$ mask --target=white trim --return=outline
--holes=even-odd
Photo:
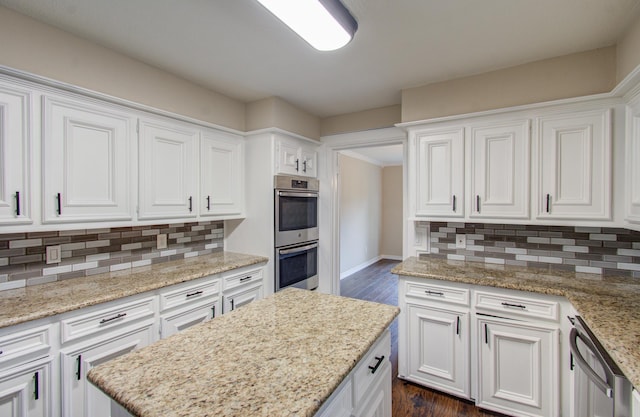
[[[316,145],[320,145],[320,141],[283,129],[275,127],[271,127],[267,128],[263,128],[255,130],[245,132],[244,135],[246,136],[250,136],[263,134],[267,134],[278,133],[287,135],[306,141],[310,142]]]
[[[376,257],[368,260],[360,264],[353,267],[346,271],[340,273],[340,280],[341,280],[355,273],[360,271],[369,266],[374,264],[380,260],[382,259],[381,255]]]
[[[381,260],[382,259],[398,261],[402,261],[403,259],[403,257],[402,256],[392,255],[386,255],[382,254],[384,255],[380,255]]]

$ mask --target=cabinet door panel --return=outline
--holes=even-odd
[[[481,407],[509,414],[546,417],[559,415],[558,374],[558,330],[554,328],[545,328],[522,322],[512,322],[505,320],[485,318],[478,318],[479,347],[478,358],[478,395],[477,404]]]
[[[30,215],[31,211],[29,174],[30,130],[29,126],[30,120],[30,97],[28,93],[16,90],[0,85],[0,224],[31,223]]]
[[[640,223],[640,98],[638,98],[635,103],[631,104],[627,109],[627,121],[628,125],[626,141],[626,161],[627,167],[626,180],[627,184],[626,203],[626,214],[627,220],[636,223]]]
[[[51,415],[51,362],[49,362],[13,369],[9,373],[0,374],[0,416],[5,417],[45,417]]]
[[[300,168],[299,149],[296,145],[288,143],[284,141],[278,141],[277,148],[277,171],[282,174],[300,175]]]
[[[540,187],[537,206],[539,218],[610,219],[611,153],[610,111],[606,109],[559,116],[541,118],[539,123],[540,145],[540,160],[539,169]]]
[[[429,133],[416,133],[416,165],[417,169],[416,188],[416,196],[417,200],[416,215],[459,217],[463,215],[464,147],[463,129],[435,134]]]
[[[242,139],[238,137],[229,137],[218,134],[209,134],[203,134],[201,148],[201,215],[205,216],[214,215],[239,215],[243,214],[244,200],[243,149]]]
[[[300,152],[300,174],[304,176],[313,177],[315,178],[317,175],[317,153],[314,151],[302,148]]]
[[[474,128],[471,133],[472,181],[470,217],[485,218],[529,218],[529,161],[530,157],[529,134],[529,121],[522,122],[496,126]]]
[[[194,130],[178,125],[172,125],[149,120],[140,120],[140,189],[139,193],[140,203],[140,219],[188,217],[195,217],[197,212],[196,194],[197,188],[196,183],[198,162],[195,156],[195,148],[199,134]]]
[[[469,355],[469,314],[434,307],[430,307],[407,304],[409,348],[409,362],[408,370],[410,379],[455,395],[466,398],[470,398]]]
[[[218,315],[222,314],[220,299],[216,298],[206,303],[193,307],[188,308],[172,313],[165,314],[161,316],[161,337],[165,338],[182,331],[194,325],[205,322],[214,318]]]
[[[67,417],[81,417],[85,416],[98,417],[109,417],[110,409],[110,398],[103,393],[86,379],[87,372],[94,367],[139,348],[149,345],[153,340],[153,324],[144,327],[122,332],[108,339],[100,341],[74,349],[62,350],[61,355],[62,377],[62,414]]]
[[[132,147],[132,121],[129,117],[106,108],[97,107],[86,103],[67,101],[44,97],[45,116],[43,150],[43,214],[45,222],[128,220],[132,219],[131,200],[131,191],[130,158]]]

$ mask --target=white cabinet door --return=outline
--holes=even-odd
[[[143,327],[125,329],[109,337],[93,342],[89,342],[78,347],[61,350],[62,406],[62,415],[66,417],[110,417],[110,398],[103,393],[85,378],[89,370],[107,361],[148,345],[152,343],[154,327],[151,323]]]
[[[208,131],[202,134],[201,149],[201,171],[200,182],[201,186],[200,201],[200,216],[235,216],[240,217],[244,211],[244,178],[243,155],[243,143],[241,137],[228,135],[218,132]]]
[[[435,306],[431,307],[416,305],[406,303],[408,326],[408,371],[407,379],[464,398],[470,398],[470,365],[469,361],[470,333],[469,313],[457,311]]]
[[[626,217],[628,221],[635,223],[640,223],[640,97],[638,97],[635,102],[631,103],[627,108],[627,124],[626,147],[626,186],[627,190],[626,195]]]
[[[263,290],[262,281],[260,281],[259,285],[246,286],[240,287],[224,294],[223,309],[223,314],[234,310],[242,306],[250,303],[256,300],[263,298]]]
[[[139,219],[181,218],[192,218],[197,216],[197,185],[198,159],[195,152],[199,135],[197,130],[177,123],[173,124],[168,122],[148,119],[140,119],[140,162]]]
[[[44,362],[40,361],[28,364],[19,368],[15,368],[8,372],[4,372],[0,373],[0,416],[5,417],[46,417],[52,415],[51,396],[51,362],[48,361]]]
[[[431,216],[462,217],[464,213],[464,128],[438,132],[421,131],[415,132],[415,157],[416,175],[415,182],[416,204],[416,216]]]
[[[296,145],[280,139],[277,143],[277,147],[276,151],[277,155],[277,172],[281,174],[298,175],[300,174],[300,168],[299,147]]]
[[[218,315],[222,314],[221,303],[219,297],[200,304],[176,311],[171,313],[163,314],[160,321],[161,333],[161,337],[165,338],[182,331],[194,325],[208,321],[214,318]]]
[[[511,320],[487,317],[477,317],[478,339],[478,395],[476,400],[477,406],[510,415],[518,415],[552,417],[559,415],[559,389],[558,360],[559,350],[558,329]]]
[[[360,403],[356,405],[358,408],[354,414],[355,417],[391,417],[392,413],[392,384],[391,365],[389,362],[385,362],[375,383],[369,390],[368,394]]]
[[[28,92],[16,89],[0,84],[0,224],[31,223],[30,164],[30,113],[31,99]]]
[[[98,106],[90,103],[49,97],[44,97],[44,106],[43,148],[42,152],[43,168],[43,221],[48,223],[117,220],[132,220],[131,189],[131,155],[134,148],[133,119],[128,115],[105,106]]]
[[[606,220],[611,218],[611,130],[610,123],[611,113],[610,109],[605,109],[539,118],[538,141],[538,174],[539,186],[536,198],[537,215],[538,219],[573,219]]]
[[[305,148],[301,148],[300,153],[300,159],[301,163],[300,170],[301,170],[300,174],[304,176],[311,177],[317,177],[317,152]]]
[[[472,128],[470,133],[471,161],[471,196],[469,212],[469,218],[516,218],[525,219],[529,218],[529,199],[530,193],[529,182],[529,170],[530,150],[529,139],[530,125],[529,120]]]

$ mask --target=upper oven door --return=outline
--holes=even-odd
[[[275,190],[275,246],[279,247],[318,239],[318,194],[314,192],[303,191],[303,192],[284,190]]]

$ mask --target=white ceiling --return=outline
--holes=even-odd
[[[98,43],[231,97],[247,102],[271,96],[277,96],[317,116],[323,117],[401,103],[401,89],[488,71],[542,59],[612,45],[638,16],[640,0],[343,0],[360,25],[353,41],[342,50],[331,52],[316,52],[253,0],[0,0],[0,4]]]

